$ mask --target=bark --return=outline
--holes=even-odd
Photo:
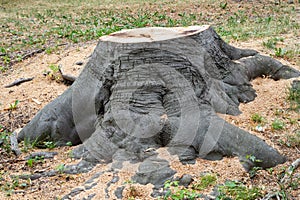
[[[247,171],[254,166],[266,168],[285,162],[285,157],[257,137],[226,122],[215,113],[223,113],[236,115],[240,113],[238,106],[241,102],[245,103],[254,100],[256,95],[250,81],[258,76],[268,76],[274,79],[298,77],[300,72],[282,64],[272,58],[264,56],[253,50],[236,48],[224,42],[210,26],[195,26],[182,28],[146,28],[121,31],[101,38],[91,58],[80,75],[68,90],[40,111],[21,132],[18,139],[23,141],[26,137],[31,140],[52,140],[62,145],[70,141],[74,144],[85,144],[74,151],[74,156],[81,157],[90,162],[112,162],[115,168],[122,168],[123,161],[141,162],[139,170],[133,178],[138,182],[143,183],[150,182],[158,186],[174,175],[174,171],[169,168],[169,162],[159,156],[159,149],[165,147],[171,155],[178,155],[182,162],[191,162],[197,157],[212,159],[220,159],[224,156],[238,156]],[[252,155],[261,162],[252,161],[247,159],[248,155]],[[158,175],[153,177],[153,172]]]

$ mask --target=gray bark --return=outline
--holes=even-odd
[[[40,111],[20,133],[18,139],[23,141],[26,137],[31,140],[52,140],[62,144],[70,141],[75,145],[83,142],[84,146],[73,152],[75,156],[83,157],[90,162],[113,162],[115,168],[122,168],[123,161],[141,162],[140,167],[134,178],[137,182],[144,183],[150,182],[158,186],[174,175],[172,169],[167,170],[170,162],[158,158],[157,148],[165,147],[173,155],[178,155],[183,162],[191,162],[197,157],[212,159],[219,159],[225,156],[238,156],[247,171],[254,166],[266,168],[285,162],[285,157],[268,145],[261,139],[224,121],[215,113],[224,113],[238,116],[240,112],[238,107],[241,102],[250,102],[257,96],[249,80],[265,75],[275,79],[296,77],[300,75],[298,71],[282,64],[272,58],[264,56],[253,50],[236,48],[224,42],[210,26],[183,28],[147,28],[122,31],[101,38],[91,58],[80,75],[68,90]],[[263,162],[256,162],[246,159],[247,155],[252,155]],[[156,165],[161,162],[161,169]],[[153,177],[152,172],[158,173]]]

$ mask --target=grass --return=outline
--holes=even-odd
[[[292,84],[294,85],[288,88],[287,96],[287,99],[290,104],[290,108],[293,110],[298,111],[300,110],[300,81],[296,81]]]
[[[0,125],[0,144],[1,142],[0,148],[0,152],[2,156],[5,154],[8,156],[10,156],[11,151],[10,138],[11,133],[7,131],[4,127]]]
[[[13,2],[6,0],[1,0],[2,2],[0,9],[0,31],[0,70],[4,72],[13,64],[20,61],[32,52],[39,49],[49,54],[57,52],[62,45],[69,44],[81,43],[95,40],[104,35],[123,29],[127,29],[139,27],[156,26],[168,27],[173,26],[186,26],[198,24],[207,24],[214,25],[218,33],[227,40],[246,40],[255,38],[270,37],[277,38],[280,34],[291,33],[297,34],[299,30],[299,24],[294,18],[296,12],[294,7],[290,5],[275,6],[272,4],[265,4],[263,13],[258,6],[251,7],[251,9],[236,9],[235,6],[228,3],[222,3],[213,0],[207,1],[187,1],[183,2],[179,1],[136,1],[132,0],[123,5],[120,0],[110,1],[97,1],[93,0],[86,2],[79,0],[56,0],[50,4],[40,0],[18,1]],[[297,55],[292,48],[291,52],[285,51],[286,54]],[[215,13],[213,16],[209,13]],[[222,17],[215,17],[218,15]]]
[[[192,188],[198,190],[203,190],[211,186],[214,186],[215,185],[217,180],[217,176],[214,174],[206,174],[202,176],[201,177],[195,184],[193,184]]]
[[[266,120],[260,115],[261,114],[255,113],[251,116],[251,120],[256,123],[262,123]]]
[[[257,199],[260,197],[262,197],[261,191],[262,190],[257,187],[254,187],[250,188],[237,181],[226,181],[224,184],[224,185],[219,186],[218,189],[220,194],[217,198],[217,199],[222,200],[232,199],[241,200],[252,200]]]
[[[197,191],[187,189],[187,188],[179,186],[179,182],[177,181],[166,181],[166,183],[164,185],[164,189],[167,190],[167,191],[163,198],[165,200],[170,199],[175,200],[188,199],[192,200],[196,199],[201,196],[200,195]]]
[[[278,119],[276,119],[272,122],[271,126],[273,130],[281,130],[285,128],[285,124],[282,120]]]

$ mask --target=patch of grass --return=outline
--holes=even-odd
[[[287,145],[285,146],[292,147],[300,147],[300,131],[295,132],[297,133],[287,135],[287,140],[285,144]]]
[[[273,130],[281,130],[285,128],[285,123],[282,121],[278,119],[276,119],[272,122],[271,126]]]
[[[56,143],[52,141],[45,141],[43,142],[44,146],[45,147],[49,149],[54,149],[56,147]]]
[[[13,110],[17,109],[18,103],[19,105],[19,100],[16,100],[14,103],[9,105],[9,110]]]
[[[265,119],[259,114],[258,113],[254,113],[251,117],[251,120],[256,123],[260,123],[260,124],[264,122]]]
[[[284,40],[283,38],[279,38],[275,37],[270,39],[269,39],[265,42],[263,42],[263,46],[264,46],[270,49],[275,49],[278,41],[283,42]]]
[[[198,181],[194,184],[193,184],[192,188],[196,190],[203,190],[211,186],[215,185],[217,180],[217,176],[214,174],[206,174],[202,176],[201,177],[199,181]]]
[[[0,152],[2,152],[6,154],[10,154],[11,153],[10,138],[11,132],[9,132],[5,129],[4,128],[4,127],[0,125]]]
[[[227,200],[231,199],[242,200],[252,200],[262,197],[261,189],[257,187],[254,187],[250,188],[237,181],[226,181],[225,184],[218,187],[218,190],[220,194],[217,198],[219,200]]]
[[[170,199],[175,200],[188,199],[192,200],[197,198],[200,197],[200,193],[199,195],[196,191],[192,191],[186,188],[182,187],[179,186],[179,182],[177,181],[166,181],[164,185],[164,189],[168,190],[164,196],[164,200]]]
[[[35,158],[31,158],[26,161],[27,167],[28,165],[31,169],[35,164],[41,163],[44,163],[44,158],[42,155],[41,157],[37,156]]]
[[[289,87],[287,93],[287,100],[290,104],[290,109],[297,111],[299,111],[300,109],[300,80],[299,82],[295,81],[293,84],[293,86]]]
[[[280,48],[275,48],[275,56],[278,57],[284,57],[285,56],[287,52],[286,49],[279,47]]]
[[[30,185],[24,181],[20,181],[18,176],[12,176],[10,181],[6,181],[5,183],[0,185],[0,189],[5,192],[6,196],[11,196],[13,192],[14,191],[18,189],[24,189],[28,187]]]
[[[215,26],[218,33],[226,39],[243,40],[266,37],[277,38],[279,34],[290,33],[299,33],[299,22],[295,20],[296,12],[295,8],[290,5],[275,6],[271,3],[263,5],[264,13],[259,6],[248,9],[241,9],[231,12],[232,5],[224,1],[206,1],[201,4],[208,12],[213,12],[220,17],[208,16],[197,9],[198,3],[194,1],[185,1],[167,2],[147,0],[143,2],[132,0],[125,3],[119,0],[109,1],[97,1],[93,0],[86,2],[79,0],[70,1],[62,0],[57,0],[54,4],[38,1],[29,0],[27,1],[17,1],[3,4],[1,8],[0,29],[0,66],[1,71],[5,71],[14,63],[22,60],[23,56],[36,50],[42,50],[49,54],[57,51],[62,44],[73,44],[96,40],[100,37],[122,29],[153,26],[167,27],[174,26],[186,26],[198,24],[210,24]]]
[[[58,173],[62,173],[60,174],[64,173],[65,167],[65,165],[63,164],[59,164],[56,168],[56,171],[57,169]]]

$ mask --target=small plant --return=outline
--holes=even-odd
[[[226,9],[227,5],[228,5],[227,2],[220,2],[220,8],[225,9]]]
[[[53,73],[57,73],[59,70],[59,66],[52,64],[51,63],[48,67],[52,70]]]
[[[269,39],[265,42],[263,42],[263,46],[264,46],[270,49],[275,49],[278,41],[282,42],[284,41],[283,38],[278,38],[276,37],[274,38]]]
[[[275,56],[278,57],[284,57],[286,53],[286,50],[283,48],[279,48],[281,47],[273,49],[275,50]]]
[[[219,200],[227,200],[231,199],[242,200],[254,200],[262,196],[261,191],[262,190],[257,187],[248,188],[248,187],[237,181],[226,181],[224,185],[218,187],[218,188],[220,195],[216,198]]]
[[[254,163],[259,163],[263,161],[259,159],[258,159],[253,155],[246,155],[246,159],[247,159]]]
[[[19,100],[16,100],[14,103],[9,105],[9,110],[13,110],[17,109],[18,103],[19,105]]]
[[[258,113],[254,113],[251,117],[251,120],[256,123],[263,123],[264,122],[264,118],[260,115]]]
[[[72,146],[72,142],[70,141],[65,144],[68,146]]]
[[[39,157],[39,156],[34,157],[36,158],[31,158],[26,161],[26,164],[31,168],[34,166],[32,165],[42,162],[44,162],[44,156]]]
[[[164,200],[170,199],[175,200],[187,199],[192,200],[197,198],[200,197],[200,194],[196,193],[195,191],[191,191],[185,188],[183,188],[179,187],[179,182],[177,181],[172,181],[174,182],[168,181],[166,181],[164,185],[164,189],[168,190],[164,197]]]
[[[198,190],[203,190],[207,188],[208,187],[215,185],[217,178],[215,174],[205,174],[207,175],[203,175],[197,183],[193,184],[192,188]]]
[[[25,137],[24,141],[20,144],[24,144],[23,145],[21,149],[22,152],[28,152],[28,150],[29,150],[37,146],[38,146],[39,142],[40,143],[38,139],[40,138],[37,138],[33,141],[32,141],[28,138]]]
[[[286,124],[282,121],[278,119],[275,119],[272,123],[271,127],[272,125],[272,129],[276,130],[280,130],[284,129],[285,125]]]
[[[290,109],[297,111],[299,111],[300,109],[300,81],[294,81],[291,87],[288,88],[287,95],[287,100],[289,101],[290,105]]]
[[[254,167],[250,169],[249,173],[249,177],[251,178],[255,177],[258,171],[262,169],[261,167]]]
[[[11,194],[12,194],[14,190],[19,189],[23,189],[28,187],[28,184],[25,182],[20,182],[19,177],[17,176],[11,176],[11,181],[6,181],[5,184],[1,184],[0,187],[0,189],[6,193],[6,196],[11,196]]]
[[[55,148],[56,146],[56,144],[52,141],[44,141],[43,143],[46,148],[51,149]]]
[[[61,164],[57,166],[56,169],[58,172],[59,173],[61,174],[64,173],[65,167],[65,165],[63,164]]]
[[[287,138],[286,146],[291,147],[300,147],[300,131],[298,131],[294,134],[288,135]]]
[[[130,197],[128,198],[134,200],[136,196],[137,197],[138,196],[138,192],[134,186],[133,187],[134,181],[130,180],[128,180],[124,182],[124,184],[128,184],[129,186],[129,195]]]
[[[1,145],[0,143],[1,151],[4,150],[4,152],[8,154],[11,153],[10,138],[9,138],[11,133],[6,130],[0,125],[0,137]]]

